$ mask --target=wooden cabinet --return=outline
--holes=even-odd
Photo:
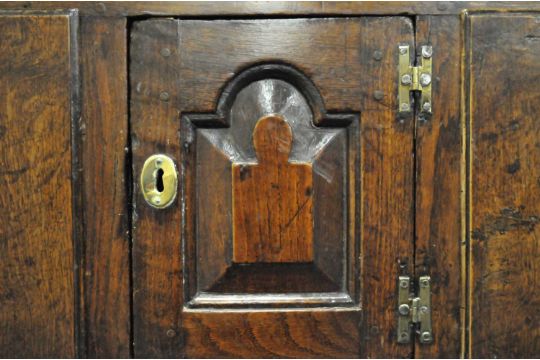
[[[4,3],[0,5],[0,167],[0,245],[2,252],[0,286],[0,355],[46,357],[324,357],[536,357],[540,352],[540,271],[540,125],[536,116],[540,109],[540,21],[538,4],[410,3],[234,3],[131,3]],[[400,50],[408,45],[411,81],[432,98],[421,97],[418,89],[401,98],[398,89],[409,82],[400,75]],[[412,70],[428,58],[432,65],[429,81],[420,78],[428,69]],[[161,166],[166,157],[173,161],[175,170]],[[143,169],[151,176],[140,180]]]

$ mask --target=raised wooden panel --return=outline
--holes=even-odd
[[[467,73],[469,81],[467,89],[469,138],[470,269],[470,357],[511,357],[534,358],[540,354],[540,127],[538,116],[540,110],[540,23],[538,14],[480,14],[467,17]]]
[[[291,127],[283,117],[276,115],[267,115],[257,121],[252,137],[258,163],[234,163],[232,168],[233,226],[233,263],[286,262],[311,262],[313,258],[313,171],[310,163],[290,163],[289,159],[293,138]]]
[[[183,165],[186,187],[182,201],[196,206],[186,208],[186,220],[195,226],[185,228],[186,249],[194,249],[186,254],[186,290],[190,306],[236,306],[252,304],[299,306],[354,304],[355,286],[348,290],[346,280],[354,276],[360,266],[354,253],[359,246],[357,236],[349,238],[345,228],[353,228],[355,224],[346,222],[356,211],[351,203],[355,200],[358,177],[355,173],[358,114],[326,113],[317,89],[302,73],[286,65],[265,64],[253,67],[237,75],[225,88],[215,114],[188,113],[182,114],[185,153]],[[326,214],[341,212],[341,218],[329,223]],[[351,267],[347,267],[347,251],[353,254]],[[314,126],[314,118],[326,127]],[[353,180],[348,188],[345,181],[348,177]],[[239,283],[247,291],[239,292]]]
[[[75,300],[74,254],[72,192],[72,145],[71,138],[72,116],[76,117],[77,100],[75,96],[77,67],[73,62],[76,58],[75,34],[77,17],[76,13],[0,14],[0,190],[0,357],[72,357],[76,356],[75,335],[76,316]]]

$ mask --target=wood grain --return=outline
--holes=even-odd
[[[127,358],[130,354],[130,315],[129,220],[126,171],[126,147],[128,143],[127,96],[127,38],[126,19],[105,19],[96,18],[83,18],[80,29],[81,33],[82,104],[82,145],[84,176],[84,219],[85,229],[84,296],[86,357]]]
[[[435,15],[448,14],[459,15],[464,9],[475,10],[487,10],[506,9],[516,11],[526,9],[536,10],[540,9],[538,2],[526,2],[464,1],[446,1],[442,2],[422,1],[409,2],[403,1],[393,1],[383,2],[369,1],[355,2],[351,1],[319,2],[311,1],[301,2],[267,1],[246,2],[234,1],[215,3],[197,1],[189,2],[155,2],[141,1],[123,2],[119,1],[103,2],[67,1],[62,3],[47,1],[42,2],[34,1],[23,1],[19,2],[9,1],[0,4],[0,8],[11,9],[47,9],[51,10],[76,8],[85,16],[108,16],[112,17],[125,16],[199,16],[203,17],[218,16],[224,17],[239,16],[293,16],[297,17],[308,16],[341,16],[345,15],[354,16],[377,15]]]
[[[232,226],[232,162],[204,136],[196,135],[197,151],[185,150],[183,154],[184,182],[184,197],[186,205],[185,235],[183,239],[185,243],[184,248],[186,267],[195,270],[187,272],[189,292],[191,297],[198,291],[205,291],[210,287],[224,274],[232,259],[232,246],[231,242]],[[190,209],[197,212],[198,220],[195,226],[194,221],[188,221]],[[194,158],[198,159],[196,171],[191,165],[195,163]],[[182,127],[181,135],[191,133]],[[196,181],[192,179],[191,168],[196,174]],[[196,186],[200,189],[198,196],[194,195]],[[198,266],[197,262],[204,262],[204,266]]]
[[[359,99],[363,105],[360,130],[361,158],[362,210],[360,228],[362,236],[362,274],[363,332],[364,348],[363,357],[412,357],[412,346],[398,345],[396,339],[396,310],[397,306],[396,289],[398,275],[412,273],[414,206],[413,185],[414,122],[412,116],[398,119],[396,99],[397,90],[396,73],[398,67],[397,44],[415,44],[411,19],[401,17],[395,18],[362,18],[361,24],[359,50],[359,63],[363,65],[359,81],[363,85]],[[380,100],[374,97],[376,90],[382,94]]]
[[[0,14],[0,31],[2,38],[0,57],[0,175],[0,270],[0,357],[75,357],[75,310],[73,225],[72,210],[72,190],[71,101],[74,100],[71,83],[75,69],[71,65],[71,15],[67,14],[13,16]]]
[[[184,343],[187,356],[253,356],[257,353],[243,351],[253,345],[253,336],[237,337],[239,331],[250,331],[249,319],[268,314],[269,318],[258,321],[271,331],[271,353],[267,347],[259,353],[287,356],[358,356],[411,356],[413,346],[399,347],[395,342],[395,279],[412,265],[413,211],[413,118],[398,119],[395,110],[395,73],[397,58],[387,42],[413,44],[413,28],[409,18],[392,18],[234,21],[180,21],[180,66],[176,68],[160,58],[157,52],[166,44],[170,46],[172,58],[177,60],[172,22],[168,20],[136,22],[132,39],[132,98],[133,134],[146,151],[165,151],[173,155],[180,151],[170,119],[176,115],[174,106],[178,105],[182,112],[214,113],[220,90],[239,71],[251,65],[272,60],[289,63],[312,79],[320,91],[328,110],[362,112],[361,139],[362,162],[357,164],[362,174],[362,213],[356,214],[354,204],[349,207],[352,222],[347,229],[352,236],[362,229],[362,304],[366,313],[361,324],[359,310],[305,310],[285,322],[287,333],[281,334],[280,319],[289,317],[289,311],[226,311],[184,310],[180,319],[181,305],[180,258],[169,255],[180,252],[177,206],[159,214],[137,207],[138,220],[134,229],[135,307],[135,348],[140,347],[142,354],[157,356],[179,356]],[[324,328],[338,329],[343,325],[347,326],[350,339],[340,351],[310,337],[297,337],[293,334],[324,334]],[[183,329],[182,340],[169,341],[159,338],[167,327],[181,323]],[[168,90],[167,110],[157,101],[164,88]],[[349,253],[351,264],[356,255],[354,243],[350,243]],[[372,96],[378,89],[383,92],[382,100]],[[182,150],[189,153],[188,161],[193,154],[191,145]],[[353,276],[347,280],[354,285],[361,280]],[[343,338],[338,331],[326,338]],[[191,192],[194,185],[186,181],[186,191]],[[183,205],[189,210],[196,203],[189,201]],[[178,333],[171,327],[170,335],[173,339]],[[134,165],[142,161],[136,157],[134,148]],[[299,351],[296,345],[300,341],[304,350]],[[313,317],[325,320],[313,323]],[[258,336],[257,342],[268,341]],[[194,260],[187,257],[188,266]],[[193,249],[185,247],[188,255]],[[195,225],[187,221],[187,228]],[[381,57],[373,55],[381,51]]]
[[[235,312],[184,312],[184,317],[186,344],[186,356],[192,358],[337,358],[358,358],[358,353],[360,312],[356,311],[289,311],[279,312],[257,311]]]
[[[207,21],[187,20],[180,22],[180,45],[184,50],[185,54],[180,60],[179,95],[182,99],[181,108],[182,112],[214,112],[222,89],[235,75],[252,66],[267,63],[288,64],[300,71],[313,82],[323,99],[326,111],[349,112],[360,111],[358,95],[365,91],[364,84],[360,81],[362,67],[358,58],[359,30],[358,21],[328,18],[321,19],[294,19],[224,20]]]
[[[161,20],[143,21],[133,23],[130,47],[130,87],[131,139],[133,159],[133,237],[133,328],[134,357],[182,357],[181,316],[183,291],[182,282],[181,211],[180,205],[177,200],[167,209],[158,211],[146,204],[140,191],[138,178],[145,160],[149,156],[156,153],[164,153],[177,161],[180,154],[177,85],[178,52],[177,21],[165,19]]]
[[[470,139],[470,279],[470,357],[504,357],[533,358],[540,354],[540,126],[538,119],[540,108],[540,30],[538,14],[496,14],[474,15],[469,18],[467,37],[469,113]]]
[[[210,292],[255,294],[260,293],[273,294],[329,292],[338,292],[342,290],[340,284],[333,281],[313,263],[248,263],[246,264],[232,264],[221,278],[219,278],[209,290]]]
[[[318,2],[191,3],[3,2],[0,14],[0,188],[4,190],[0,197],[0,357],[359,357],[535,357],[540,353],[539,232],[540,214],[539,73],[540,37],[537,13],[524,13],[524,9],[540,10],[539,3],[441,2],[436,3]],[[306,261],[313,257],[314,263],[232,265],[231,214],[221,210],[232,207],[232,170],[239,180],[243,173],[209,145],[204,184],[215,184],[212,193],[162,211],[149,208],[139,194],[138,175],[145,158],[160,151],[177,160],[194,149],[181,142],[180,114],[186,112],[213,113],[224,86],[238,73],[254,65],[269,62],[291,65],[315,83],[327,110],[360,114],[356,122],[313,161],[313,174],[323,172],[344,152],[348,158],[333,168],[334,180],[329,186],[323,175],[313,177],[313,253],[280,254],[278,261]],[[396,45],[434,45],[434,116],[429,119],[396,116]],[[219,293],[346,292],[354,298],[350,308],[309,308],[307,297],[292,308],[189,309],[182,281],[200,281],[193,289]],[[395,344],[395,280],[398,274],[432,275],[434,344],[427,346]],[[181,218],[182,206],[195,212],[203,205],[220,220],[198,219],[195,225]],[[217,233],[218,242],[184,242],[182,226],[200,236]],[[79,119],[75,43],[80,40],[82,111]],[[465,118],[459,119],[459,81],[464,82]],[[465,41],[465,78],[461,79],[459,59],[461,41]],[[74,27],[76,14],[58,10],[78,8],[83,16],[80,31]],[[192,20],[140,20],[152,15],[186,17]],[[463,9],[480,10],[460,23],[458,15]],[[242,212],[257,211],[257,204],[243,199]],[[212,265],[200,270],[192,253]],[[350,197],[345,207],[337,200],[347,188]],[[470,289],[465,289],[460,267],[467,270]],[[459,256],[462,245],[469,248],[468,258]],[[130,259],[129,230],[133,233],[133,253]],[[378,17],[378,15],[426,15],[413,17]],[[191,272],[184,277],[182,255]],[[85,255],[79,278],[78,255]],[[46,9],[50,12],[30,13],[25,9]],[[485,9],[507,9],[485,14]],[[345,232],[344,240],[332,235]],[[128,93],[128,60],[131,73]]]
[[[434,82],[433,87],[433,114],[431,118],[418,117],[416,121],[416,211],[415,276],[431,275],[433,344],[427,346],[416,343],[416,356],[424,358],[457,358],[461,356],[461,334],[464,311],[461,307],[464,294],[462,290],[461,261],[461,219],[459,215],[461,211],[461,146],[462,142],[460,120],[460,64],[457,60],[460,56],[460,33],[461,23],[459,16],[419,16],[416,23],[416,42],[417,54],[421,54],[421,45],[431,44],[434,50],[433,63]]]
[[[345,270],[347,237],[345,224],[355,219],[346,216],[347,202],[354,203],[348,195],[348,191],[356,197],[356,172],[358,128],[356,114],[328,114],[318,92],[310,80],[287,64],[266,64],[249,68],[237,74],[222,92],[215,113],[184,113],[181,118],[184,148],[182,166],[184,170],[181,182],[187,184],[182,199],[186,206],[185,237],[187,286],[191,305],[200,304],[197,293],[207,291],[227,294],[242,292],[251,294],[265,292],[276,294],[325,291],[356,293],[354,274],[358,268],[355,243],[359,240],[351,234],[351,264]],[[298,209],[294,201],[299,195],[307,197],[306,190],[291,193],[288,172],[292,164],[294,177],[299,167],[309,167],[301,177],[312,179],[308,201],[313,203],[314,212],[300,215],[312,217],[299,232],[285,232],[292,240],[305,238],[305,233],[312,232],[312,255],[307,258],[310,263],[282,266],[275,262],[263,264],[251,262],[252,266],[234,259],[233,221],[239,223],[237,229],[258,221],[258,217],[273,217],[273,225],[287,209],[276,211],[293,198],[292,207]],[[253,142],[253,134],[259,120],[268,116],[286,118],[293,136],[283,130],[283,138],[271,131],[267,135],[272,156],[262,155],[264,162],[258,161]],[[235,190],[238,212],[245,218],[241,221],[233,220],[233,188],[231,167],[233,162],[240,172]],[[257,244],[259,230],[257,225],[252,236],[246,236],[245,245]],[[338,118],[348,120],[341,123],[332,122],[333,127],[314,127],[312,122],[328,123]],[[270,233],[275,230],[262,221],[261,233]],[[350,166],[351,188],[346,190],[347,166]],[[235,306],[247,305],[246,299],[237,296]],[[276,168],[280,174],[268,185],[268,174],[276,173]],[[350,295],[342,293],[339,301],[351,303]],[[293,211],[288,218],[283,219],[283,228],[295,216]],[[261,173],[257,180],[250,175],[252,168]],[[280,235],[277,230],[268,240],[269,244]],[[190,58],[189,45],[181,56]],[[309,301],[311,307],[318,295],[312,294]],[[205,77],[197,77],[194,81],[205,81]],[[256,169],[261,165],[267,169],[262,171]],[[199,26],[205,26],[207,22],[198,22]],[[280,181],[282,189],[276,193]],[[274,297],[282,305],[283,299]],[[247,188],[243,182],[251,182]],[[321,300],[326,304],[330,304],[329,300]]]
[[[233,164],[232,172],[233,200],[233,261],[240,263],[267,262],[309,262],[313,260],[312,169],[311,164],[289,163],[289,155],[292,147],[293,135],[290,127],[282,117],[270,115],[259,119],[253,133],[253,143],[258,162],[257,164]]]
[[[209,204],[215,198],[223,206],[229,204],[221,190],[231,189],[231,171],[224,179],[218,174],[227,174],[227,164],[217,156],[206,158],[205,150],[220,138],[201,134],[217,124],[196,124],[203,129],[196,128],[192,120],[182,128],[183,146],[183,167],[186,171],[186,209],[185,234],[194,238],[186,238],[186,278],[189,285],[197,281],[193,269],[200,273],[211,267],[225,272],[209,290],[226,292],[238,291],[234,311],[228,310],[208,297],[204,307],[189,308],[182,311],[186,356],[223,357],[284,356],[350,357],[358,355],[361,347],[358,299],[349,302],[347,311],[311,309],[313,303],[328,301],[311,294],[299,294],[290,306],[307,308],[298,316],[292,316],[287,320],[290,309],[261,310],[255,308],[248,295],[269,295],[273,302],[265,307],[284,306],[275,295],[288,296],[287,292],[344,290],[355,292],[361,279],[356,277],[358,240],[355,224],[354,199],[350,208],[345,207],[342,196],[335,202],[324,204],[326,211],[354,210],[348,219],[351,223],[337,229],[336,234],[350,229],[349,276],[345,278],[340,277],[345,267],[344,262],[337,275],[332,273],[331,278],[321,271],[329,270],[302,264],[302,268],[290,263],[252,264],[259,266],[227,267],[227,225],[222,228],[212,227],[219,236],[211,245],[204,245],[204,258],[198,250],[204,235],[208,232],[208,224],[201,230],[201,224],[228,222],[226,208],[206,207],[204,212],[193,205]],[[228,89],[231,79],[241,78],[247,68],[270,62],[301,70],[303,76],[318,79],[326,97],[312,109],[320,117],[320,109],[325,110],[324,104],[337,111],[345,111],[339,107],[345,102],[345,110],[359,111],[360,95],[349,88],[357,89],[359,79],[346,73],[342,66],[354,74],[360,73],[359,62],[354,62],[358,53],[359,24],[357,20],[341,19],[288,19],[290,20],[179,21],[179,32],[181,52],[178,85],[181,111],[188,119],[201,119],[222,110],[227,114],[227,109],[216,109],[223,88]],[[343,131],[332,144],[332,150],[319,160],[320,171],[325,170],[335,181],[344,180],[340,173],[344,170],[330,160],[339,159],[347,148],[347,132]],[[318,336],[337,338],[341,324],[347,325],[349,342],[337,349],[331,344],[320,344],[316,337],[297,337],[299,333],[309,334],[307,329]],[[252,112],[265,104],[251,103],[248,98],[239,113]],[[270,343],[253,355],[242,348],[251,349],[251,342]],[[209,188],[210,180],[219,191],[216,195],[211,191],[199,191],[194,198],[196,187]],[[197,172],[197,178],[193,177],[194,166],[201,167],[202,159],[208,159],[204,164],[205,171]],[[343,194],[343,185],[337,184],[326,192]],[[303,81],[292,78],[277,77],[285,81],[290,80],[302,90]],[[351,174],[355,174],[355,153],[351,151]],[[333,238],[342,252],[344,243],[341,236]],[[208,250],[213,254],[219,252],[225,254],[218,259],[214,256],[207,257]],[[336,96],[329,88],[348,95],[343,98]],[[335,329],[335,334],[326,335],[322,328]],[[357,196],[352,178],[350,197]],[[257,324],[259,313],[264,313],[266,317],[261,319],[262,327]],[[249,338],[235,334],[257,332]],[[349,166],[346,160],[339,160],[342,167]],[[321,246],[320,257],[324,257],[325,246]],[[190,296],[198,295],[190,285]],[[259,333],[267,327],[268,335]],[[253,77],[251,81],[260,80],[264,77]],[[219,338],[219,346],[211,344]],[[319,323],[312,319],[327,319]],[[278,330],[285,325],[286,332]],[[334,72],[334,78],[326,71]],[[281,155],[281,164],[286,156]],[[301,341],[301,350],[296,344]],[[215,213],[207,212],[215,208]]]

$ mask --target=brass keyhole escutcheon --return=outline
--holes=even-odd
[[[142,193],[147,203],[151,206],[158,209],[163,209],[171,205],[175,199],[177,194],[177,171],[173,160],[165,154],[157,154],[149,157],[145,162],[143,166],[140,178],[140,184]]]

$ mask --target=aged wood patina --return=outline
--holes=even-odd
[[[37,2],[0,2],[0,357],[241,357],[390,357],[419,358],[462,357],[537,357],[540,352],[540,121],[540,3],[530,2]],[[151,206],[143,196],[140,178],[144,162],[156,154],[167,155],[175,164],[178,183],[149,184],[153,194],[173,194],[166,206]],[[423,339],[416,324],[399,339],[398,318],[417,320],[419,312],[430,314],[432,332]],[[422,282],[429,277],[430,307],[421,299]],[[431,60],[429,85],[407,84],[420,79]],[[431,98],[427,107],[420,91],[429,88]],[[158,179],[157,166],[146,179]]]

